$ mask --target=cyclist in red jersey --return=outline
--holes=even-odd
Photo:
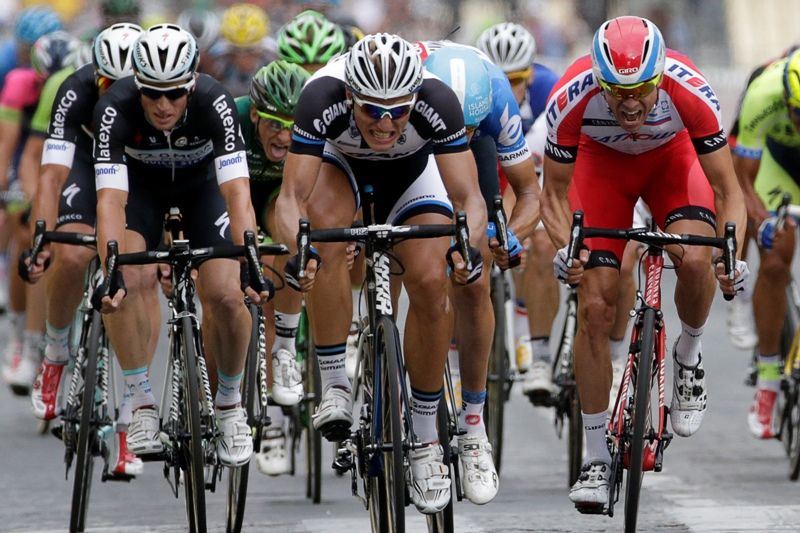
[[[621,17],[604,22],[594,37],[591,55],[576,60],[553,89],[547,107],[548,139],[545,151],[542,214],[545,226],[558,250],[553,264],[558,279],[571,284],[579,283],[579,322],[575,352],[575,373],[582,406],[587,449],[584,470],[570,492],[570,499],[579,507],[602,506],[607,501],[610,457],[606,443],[606,416],[612,373],[608,337],[614,321],[620,262],[625,242],[589,238],[579,260],[569,263],[567,251],[572,210],[583,209],[587,226],[617,228],[631,226],[634,205],[640,196],[649,206],[659,227],[670,233],[688,233],[712,236],[722,232],[725,221],[736,222],[739,242],[745,237],[745,209],[727,145],[716,95],[688,58],[665,47],[660,31],[651,21],[637,17]],[[711,266],[711,250],[704,247],[668,248],[679,278],[674,295],[682,329],[672,350],[675,359],[674,388],[670,412],[674,433],[689,437],[699,428],[706,406],[706,391],[700,341],[714,295],[714,275]],[[716,276],[723,292],[730,295],[742,289],[748,277],[747,264],[737,259],[735,281],[722,274],[722,265],[717,265]]]

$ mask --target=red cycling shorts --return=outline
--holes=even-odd
[[[648,206],[659,228],[669,231],[669,225],[678,220],[695,218],[715,226],[714,193],[700,165],[697,155],[685,129],[668,143],[650,151],[635,155],[616,151],[585,136],[581,138],[569,195],[571,210],[583,209],[585,215],[584,222],[587,227],[626,228],[632,226],[634,207],[640,196]],[[586,241],[589,250],[610,252],[620,262],[626,241],[595,238]],[[596,262],[590,261],[590,266],[602,266]]]

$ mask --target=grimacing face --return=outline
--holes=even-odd
[[[628,98],[621,100],[617,100],[607,92],[603,91],[606,102],[622,129],[630,133],[638,131],[645,123],[648,113],[656,104],[658,97],[658,89],[655,89],[641,99],[632,98]]]
[[[402,133],[410,118],[410,113],[394,120],[386,115],[379,119],[373,118],[365,113],[357,103],[352,100],[353,96],[352,92],[347,90],[347,98],[352,101],[355,122],[363,138],[369,147],[377,152],[386,152],[394,146]],[[412,95],[383,100],[365,98],[361,99],[379,106],[383,105],[388,106],[409,102],[415,99]]]
[[[251,106],[250,113],[251,122],[255,125],[258,131],[258,136],[267,157],[272,162],[278,162],[284,159],[288,153],[291,142],[292,135],[289,128],[283,127],[278,131],[269,123],[278,121],[271,121],[260,116],[257,111],[255,106]],[[288,120],[292,120],[292,117],[286,116],[279,117]]]

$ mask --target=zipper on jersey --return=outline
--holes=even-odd
[[[174,153],[172,147],[171,140],[171,136],[172,130],[164,132],[168,145],[168,148],[170,156],[171,166],[172,181],[174,184],[175,178],[175,174],[176,170]]]

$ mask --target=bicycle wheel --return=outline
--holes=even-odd
[[[80,425],[78,433],[76,450],[77,462],[74,474],[70,526],[70,533],[84,532],[91,488],[95,453],[99,446],[96,422],[99,418],[95,415],[95,398],[100,341],[102,334],[102,317],[98,311],[92,311],[89,334],[85,352],[84,381],[80,410]],[[79,372],[81,369],[75,367],[74,371]]]
[[[443,511],[435,514],[427,516],[428,533],[454,533],[454,528],[453,504],[455,497],[455,492],[452,481],[453,477],[453,468],[457,468],[457,463],[454,467],[452,447],[450,443],[451,439],[450,425],[451,425],[445,394],[444,393],[438,405],[437,420],[437,425],[439,441],[443,448],[443,463],[450,469],[451,481],[451,494],[450,501]]]
[[[581,406],[576,387],[573,381],[565,397],[568,405],[567,418],[568,416],[568,437],[567,442],[568,450],[568,478],[570,487],[576,482],[581,472],[583,461],[583,442],[584,430],[581,410]]]
[[[635,387],[633,394],[634,410],[631,417],[630,459],[627,478],[625,504],[625,532],[630,533],[635,532],[637,519],[642,479],[645,448],[645,435],[649,418],[650,395],[653,354],[655,339],[655,327],[656,313],[653,308],[648,308],[644,312]]]
[[[800,384],[793,378],[789,386],[788,400],[791,404],[788,425],[792,427],[790,432],[791,438],[788,452],[789,458],[789,478],[793,481],[797,481],[800,476]]]
[[[200,414],[199,386],[193,325],[191,317],[182,317],[180,323],[181,356],[183,361],[182,391],[181,391],[183,422],[186,426],[180,434],[185,435],[180,445],[181,451],[181,464],[184,471],[184,490],[187,517],[191,533],[202,533],[206,531],[204,463],[204,451]]]
[[[242,382],[242,401],[248,417],[248,424],[256,430],[256,434],[260,436],[261,428],[262,406],[260,401],[261,363],[260,341],[263,327],[262,316],[259,307],[251,304],[250,311],[252,325],[250,342]],[[240,533],[245,511],[250,462],[241,466],[228,468],[228,489],[226,501],[226,533]]]
[[[304,431],[305,439],[306,483],[306,497],[316,504],[320,503],[321,499],[322,463],[322,442],[321,433],[312,427],[311,418],[321,399],[321,384],[317,360],[307,316],[303,311],[300,327],[304,328],[303,343],[304,349],[301,353],[304,382],[307,391],[301,406],[301,420]]]
[[[399,338],[394,322],[389,318],[384,316],[379,319],[375,334],[375,354],[379,367],[376,399],[372,407],[374,428],[378,449],[372,459],[376,477],[373,481],[373,497],[369,505],[377,505],[378,522],[379,528],[375,529],[375,522],[373,519],[373,531],[383,533],[405,533],[405,491],[403,445],[404,433],[400,415],[402,410],[400,387],[405,385],[404,375],[401,377]]]
[[[506,397],[509,364],[505,336],[505,282],[500,271],[493,270],[491,281],[491,298],[495,319],[495,326],[491,352],[489,357],[484,416],[487,436],[492,447],[492,455],[495,467],[499,475],[501,469],[502,459],[504,419],[504,404]]]

